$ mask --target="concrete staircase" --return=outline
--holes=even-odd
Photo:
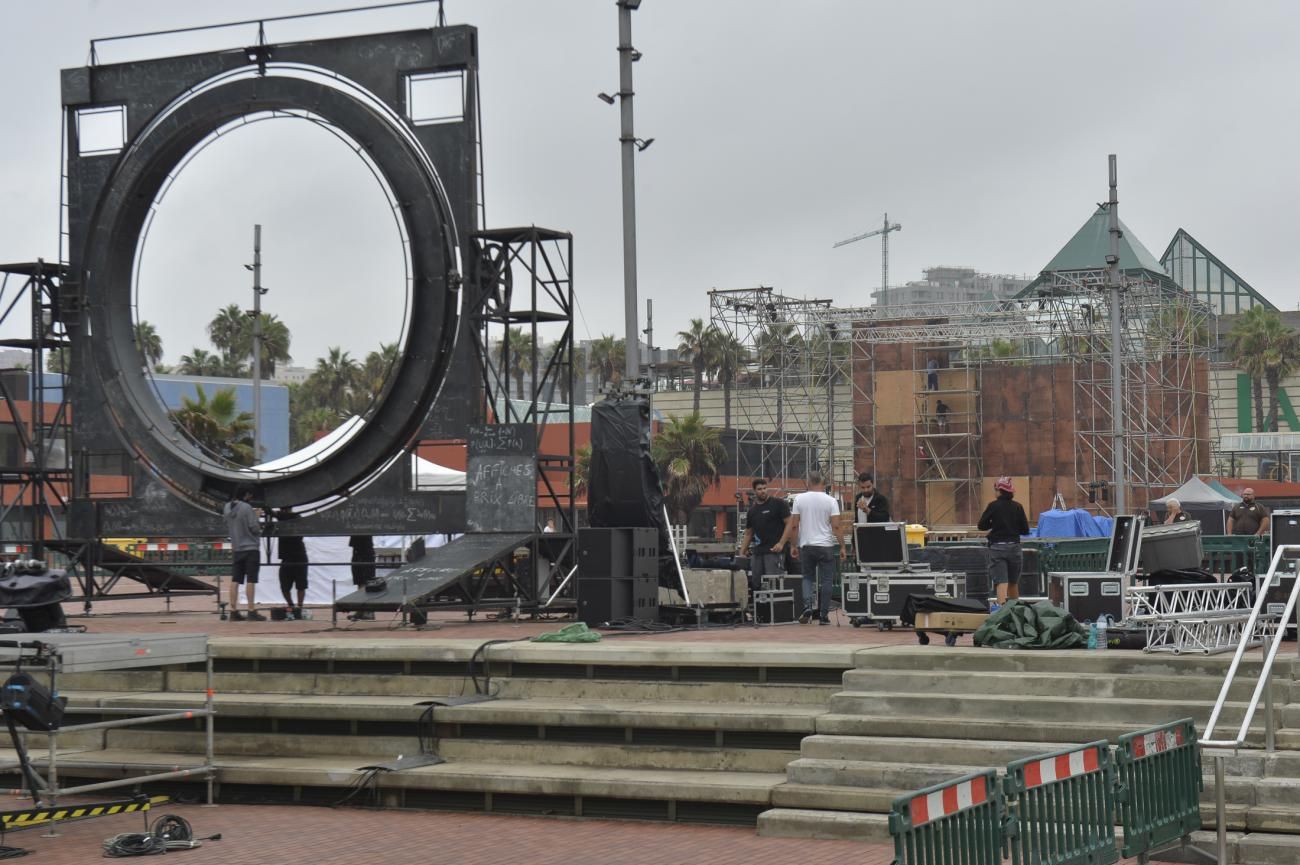
[[[773,791],[774,808],[759,815],[759,834],[791,837],[887,839],[886,815],[894,798],[911,790],[1072,744],[1115,738],[1143,727],[1191,716],[1203,730],[1227,669],[1228,657],[1156,656],[1130,652],[1005,652],[931,646],[862,650],[816,726],[817,732],[803,741],[800,756],[787,767],[787,783]],[[1280,661],[1274,691],[1278,751],[1246,750],[1228,757],[1227,813],[1237,855],[1248,862],[1300,862],[1300,707],[1295,681],[1296,661]],[[1224,718],[1234,731],[1242,719],[1260,662],[1247,661],[1227,705]],[[1212,826],[1214,794],[1211,766],[1207,758],[1203,815]],[[1262,705],[1252,728],[1252,745],[1263,744]]]
[[[982,768],[1188,716],[1202,729],[1226,671],[1228,658],[1153,656],[1129,652],[1005,652],[970,648],[809,646],[613,640],[591,645],[501,644],[485,647],[477,640],[216,640],[218,799],[229,802],[334,803],[358,788],[354,801],[396,807],[632,818],[756,825],[763,835],[886,841],[889,804],[903,793]],[[1280,664],[1275,692],[1278,750],[1271,755],[1254,746],[1229,757],[1225,789],[1235,857],[1251,863],[1300,863],[1300,665],[1289,657]],[[200,721],[188,720],[64,737],[59,773],[67,784],[194,764],[206,741]],[[205,681],[201,668],[63,676],[76,720],[97,720],[103,707],[188,707],[200,704]],[[413,769],[369,773],[364,767],[430,749],[447,762]],[[1250,675],[1242,675],[1225,720],[1239,721],[1249,696]],[[160,784],[156,791],[199,795],[203,784]],[[1203,813],[1212,817],[1212,777],[1207,777]],[[1262,714],[1256,718],[1251,745],[1262,744]],[[479,690],[494,699],[459,703]]]
[[[786,770],[853,663],[851,647],[741,646],[615,641],[591,645],[504,644],[491,646],[472,663],[480,641],[402,641],[214,642],[218,714],[215,739],[219,801],[334,803],[358,786],[369,784],[353,801],[399,807],[637,818],[753,825],[759,813],[771,807],[773,788],[786,783]],[[62,737],[73,753],[60,753],[60,776],[65,784],[192,764],[204,751],[205,733],[198,719]],[[151,708],[200,705],[205,679],[199,668],[62,677],[74,721],[97,720],[103,707]],[[365,766],[420,752],[424,746],[447,762],[367,777]],[[197,795],[202,786],[164,783],[159,790]],[[456,697],[475,693],[476,687],[495,699],[457,704]]]

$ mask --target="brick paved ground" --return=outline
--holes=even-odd
[[[851,842],[761,838],[747,828],[429,812],[370,811],[313,807],[223,805],[211,808],[194,805],[167,805],[151,814],[174,813],[187,819],[198,837],[220,832],[223,837],[200,848],[169,853],[165,859],[190,865],[325,865],[536,865],[751,865],[789,863],[804,865],[887,865],[892,859],[892,847]],[[142,831],[142,820],[137,814],[64,824],[59,838],[43,838],[39,829],[8,834],[4,843],[33,851],[30,861],[42,865],[80,865],[100,858],[102,840],[117,833]],[[10,799],[0,801],[0,808],[21,808],[27,804]]]

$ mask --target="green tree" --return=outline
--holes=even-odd
[[[207,327],[210,340],[220,353],[223,361],[222,374],[232,377],[248,377],[253,351],[253,317],[235,304],[230,304],[219,311]],[[260,316],[262,334],[261,377],[265,379],[274,377],[278,364],[293,360],[290,352],[292,336],[288,328],[277,316],[262,312]]]
[[[600,382],[599,387],[603,389],[610,384],[617,384],[621,381],[624,368],[626,355],[625,340],[606,334],[590,343],[588,358],[588,368],[596,372]]]
[[[1228,337],[1229,355],[1242,371],[1250,376],[1255,406],[1255,418],[1258,431],[1277,431],[1280,386],[1283,379],[1300,367],[1300,348],[1295,331],[1284,324],[1278,314],[1261,306],[1254,306],[1239,317]],[[1263,389],[1266,384],[1269,392],[1269,406],[1267,416],[1263,414]]]
[[[794,324],[787,322],[771,322],[761,331],[755,341],[756,358],[761,367],[763,384],[768,386],[780,378],[782,372],[787,373],[798,366],[803,353],[803,339]]]
[[[177,370],[179,374],[190,376],[216,376],[222,373],[223,363],[221,358],[201,348],[193,348],[190,354],[182,355]]]
[[[697,413],[681,418],[673,416],[662,426],[652,442],[651,451],[662,480],[666,504],[680,523],[685,523],[708,489],[718,484],[726,454],[720,442],[718,431],[706,426]]]
[[[359,367],[357,361],[351,357],[350,353],[337,347],[329,347],[327,357],[318,359],[316,368],[310,377],[319,387],[325,406],[342,407],[349,404],[347,399],[355,384]]]
[[[573,485],[571,495],[575,499],[586,495],[589,481],[592,449],[589,443],[577,448],[575,455]]]
[[[181,408],[169,412],[171,418],[199,447],[214,456],[242,466],[252,465],[254,461],[253,420],[251,413],[238,411],[235,390],[231,388],[219,388],[210,398],[201,384],[195,384],[195,397],[183,396]]]
[[[724,404],[724,429],[731,429],[731,407],[732,389],[740,372],[744,367],[749,358],[748,350],[735,336],[724,332],[716,328],[711,328],[712,342],[710,351],[717,380],[723,386]]]
[[[66,375],[69,371],[70,361],[70,350],[64,346],[51,350],[47,355],[46,364],[47,371]]]
[[[140,320],[135,325],[134,330],[135,342],[145,360],[148,367],[153,368],[157,366],[163,357],[163,345],[154,325],[148,321]]]
[[[697,416],[700,410],[701,392],[706,371],[712,369],[714,364],[713,353],[715,338],[710,328],[699,318],[691,319],[689,329],[677,333],[679,343],[677,349],[679,358],[691,363],[694,371],[693,388],[693,411]]]
[[[532,336],[522,328],[509,328],[503,338],[497,342],[495,354],[498,367],[503,374],[515,380],[516,386],[516,398],[524,401],[524,378],[532,369]]]
[[[244,356],[239,351],[243,332],[246,325],[246,315],[243,309],[237,304],[232,303],[221,309],[206,327],[211,342],[226,363]]]
[[[352,404],[353,414],[364,414],[382,393],[401,355],[398,343],[383,343],[377,351],[371,351],[357,369]]]

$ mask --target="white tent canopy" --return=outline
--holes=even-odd
[[[1230,493],[1225,494],[1207,484],[1196,477],[1192,477],[1174,492],[1151,501],[1152,505],[1164,506],[1170,498],[1176,499],[1184,510],[1190,509],[1211,510],[1229,510],[1242,499]]]

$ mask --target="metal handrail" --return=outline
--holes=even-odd
[[[1201,748],[1231,748],[1236,752],[1244,742],[1261,696],[1265,699],[1266,723],[1265,746],[1268,753],[1275,750],[1274,716],[1271,684],[1272,668],[1290,620],[1295,613],[1300,590],[1300,578],[1293,584],[1276,630],[1271,638],[1255,689],[1235,738],[1230,740],[1212,738],[1214,731],[1225,704],[1242,658],[1249,647],[1270,587],[1283,558],[1293,553],[1300,558],[1300,545],[1280,545],[1275,549],[1269,569],[1258,588],[1256,599],[1200,743]],[[1216,860],[1219,865],[1228,865],[1226,834],[1226,796],[1224,787],[1225,757],[1221,753],[1213,755],[1216,796]]]
[[[1230,740],[1214,739],[1215,729],[1227,699],[1241,661],[1250,644],[1271,584],[1282,559],[1290,552],[1300,558],[1300,545],[1279,545],[1275,551],[1268,571],[1260,587],[1254,604],[1201,740],[1202,747],[1224,747],[1238,749],[1244,742],[1261,696],[1267,696],[1267,702],[1271,705],[1271,676],[1273,664],[1285,635],[1286,625],[1295,610],[1300,589],[1300,579],[1293,585],[1277,629],[1273,635],[1255,689],[1236,737]],[[1266,718],[1266,748],[1273,751],[1273,718],[1270,710]]]

